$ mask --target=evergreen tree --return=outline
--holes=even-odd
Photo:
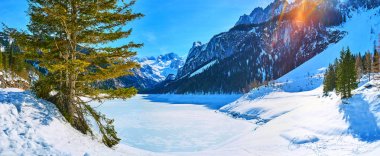
[[[143,16],[142,14],[132,12],[131,7],[135,2],[135,0],[128,2],[121,0],[98,0],[94,1],[82,0],[29,0],[29,10],[30,22],[28,26],[29,32],[21,31],[13,34],[19,43],[28,59],[34,60],[39,62],[41,67],[48,69],[48,74],[43,77],[32,87],[37,96],[44,98],[56,104],[56,105],[67,121],[74,127],[85,134],[93,134],[86,117],[88,115],[92,116],[96,123],[102,136],[103,143],[110,147],[118,143],[120,140],[117,136],[113,124],[113,120],[107,118],[103,115],[96,111],[80,97],[86,97],[94,101],[102,101],[108,99],[120,98],[124,99],[129,98],[137,93],[136,89],[132,88],[128,88],[112,90],[104,90],[94,87],[94,83],[126,75],[131,74],[131,69],[138,67],[138,64],[128,59],[136,54],[132,49],[141,47],[143,45],[131,42],[125,45],[114,47],[110,47],[106,44],[122,38],[126,38],[131,34],[132,30],[125,30],[125,25],[129,22]],[[51,95],[52,91],[56,93]]]
[[[373,58],[372,68],[372,72],[376,73],[380,72],[380,61],[379,54],[375,48]]]
[[[336,89],[337,93],[339,93],[343,95],[347,91],[344,89],[346,89],[344,84],[347,82],[346,77],[343,75],[347,75],[347,70],[345,70],[345,66],[344,63],[346,62],[342,61],[345,59],[345,51],[343,48],[340,53],[340,59],[338,61],[336,73],[337,74],[337,78],[336,85],[337,85]]]
[[[337,75],[336,88],[337,92],[341,94],[342,98],[348,98],[352,96],[351,91],[356,88],[357,88],[357,76],[356,78],[357,73],[355,67],[355,58],[351,53],[349,49],[345,50],[343,49],[341,52],[340,60],[339,60],[336,71]]]
[[[366,52],[364,62],[364,73],[367,74],[368,74],[369,80],[369,81],[371,80],[372,66],[372,57],[370,52]]]
[[[359,53],[357,57],[356,55],[356,59],[355,66],[357,72],[357,76],[355,76],[359,79],[361,78],[364,73],[362,57],[360,53]]]
[[[326,94],[327,96],[328,92],[333,91],[336,87],[336,72],[335,65],[331,65],[331,63],[326,71],[324,78],[324,82],[323,83],[324,87],[323,90],[325,96]]]
[[[355,56],[353,55],[352,54],[349,48],[347,48],[346,54],[346,58],[348,62],[348,73],[347,77],[348,75],[347,81],[348,79],[347,94],[347,98],[352,97],[352,95],[351,91],[357,88],[358,87],[358,83],[357,70],[355,66]]]

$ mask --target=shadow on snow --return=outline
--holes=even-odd
[[[377,119],[374,115],[370,110],[370,108],[369,103],[363,100],[362,95],[354,95],[349,101],[348,99],[348,104],[341,104],[340,107],[340,112],[344,113],[344,118],[349,125],[348,132],[356,138],[357,138],[362,141],[369,142],[374,142],[380,140],[380,130],[377,124]]]
[[[242,96],[240,95],[189,95],[169,94],[160,95],[148,94],[150,95],[145,95],[144,94],[143,99],[148,100],[152,102],[160,102],[172,104],[187,104],[200,105],[204,106],[209,109],[216,110],[217,110],[226,105],[236,100]]]
[[[33,119],[35,120],[39,120],[40,123],[44,125],[48,125],[53,119],[54,116],[58,116],[58,110],[51,104],[43,100],[38,100],[28,92],[12,92],[0,91],[0,105],[12,105],[16,108],[18,113],[22,112],[23,108],[30,107],[34,108],[35,109],[40,110],[38,114],[33,114]]]

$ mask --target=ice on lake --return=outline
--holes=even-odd
[[[252,125],[246,121],[232,118],[224,114],[217,111],[217,109],[235,100],[241,96],[237,95],[197,96],[181,95],[138,95],[126,101],[120,100],[115,100],[107,101],[96,109],[106,114],[110,118],[115,119],[115,126],[118,132],[118,136],[123,140],[120,143],[147,150],[157,152],[189,152],[198,151],[215,148],[226,142],[234,139],[243,134],[248,132],[252,129]]]

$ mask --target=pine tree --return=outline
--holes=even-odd
[[[347,82],[346,77],[343,75],[347,75],[345,68],[344,61],[345,52],[343,48],[340,53],[340,60],[339,58],[336,71],[337,77],[336,85],[337,85],[336,89],[337,93],[344,95],[346,91],[345,89],[346,89],[344,84]]]
[[[346,54],[346,58],[348,62],[348,68],[347,66],[348,74],[348,79],[347,77],[348,82],[347,93],[346,93],[348,98],[351,97],[352,97],[352,90],[356,89],[358,87],[358,83],[357,70],[355,66],[355,56],[353,55],[352,54],[349,48],[347,48]]]
[[[372,66],[372,57],[370,52],[366,52],[364,62],[364,68],[365,74],[368,74],[369,81],[371,80]]]
[[[324,87],[323,90],[325,96],[326,94],[327,96],[328,92],[333,91],[336,87],[336,72],[335,65],[331,65],[331,63],[326,71],[324,78],[324,82],[323,83]]]
[[[380,72],[380,61],[379,54],[375,48],[373,58],[372,69],[374,73],[376,73]]]
[[[336,71],[337,75],[336,88],[337,92],[341,94],[342,98],[348,98],[352,96],[351,91],[356,88],[357,88],[357,76],[356,78],[357,73],[355,67],[355,58],[351,53],[349,48],[346,50],[342,49],[340,59],[338,63]]]
[[[115,47],[111,47],[106,44],[127,37],[131,34],[132,29],[126,30],[124,28],[127,23],[143,16],[141,13],[132,13],[131,6],[135,4],[135,0],[129,2],[117,0],[98,0],[94,1],[82,0],[29,0],[29,10],[30,22],[28,26],[29,32],[21,31],[13,34],[19,43],[28,59],[40,62],[41,67],[48,69],[48,74],[41,78],[33,87],[33,91],[40,97],[47,99],[55,104],[68,122],[82,133],[89,134],[93,134],[85,115],[91,115],[96,123],[102,136],[103,143],[110,147],[117,144],[120,140],[117,136],[113,124],[113,120],[107,118],[103,115],[96,111],[80,97],[86,97],[94,101],[100,101],[117,98],[127,99],[136,94],[137,90],[133,88],[128,88],[112,90],[105,90],[94,87],[94,83],[126,75],[131,74],[131,69],[138,67],[138,64],[128,59],[136,54],[133,49],[141,47],[143,45],[131,42],[125,45]],[[52,91],[56,93],[51,95]]]
[[[359,53],[357,57],[356,55],[356,59],[355,66],[357,72],[357,76],[355,76],[359,79],[361,78],[364,73],[362,57],[360,53]]]

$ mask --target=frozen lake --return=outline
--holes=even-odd
[[[215,111],[220,107],[233,101],[240,97],[239,95],[217,96],[197,96],[197,97],[186,95],[138,95],[126,101],[118,100],[107,101],[97,109],[104,113],[110,118],[115,119],[115,126],[118,132],[119,137],[122,139],[121,143],[142,149],[157,152],[191,152],[212,149],[222,145],[227,142],[232,140],[249,131],[252,130],[252,126],[249,122],[229,117],[222,113]]]

